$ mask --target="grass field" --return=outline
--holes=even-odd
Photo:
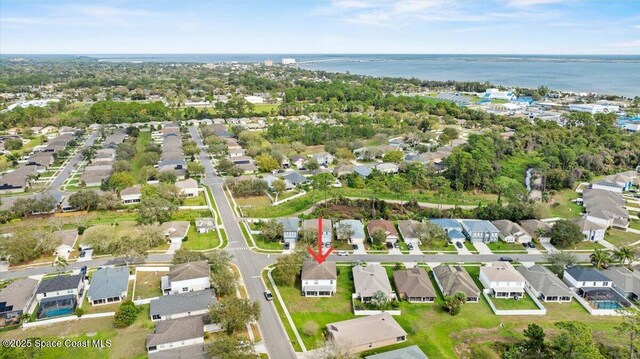
[[[182,243],[182,247],[194,250],[199,250],[212,249],[218,246],[220,242],[220,238],[215,230],[205,234],[198,233],[194,225],[191,225],[187,234],[187,240]]]
[[[307,193],[306,195],[300,197],[276,206],[271,206],[271,202],[267,196],[247,197],[234,197],[238,206],[240,206],[245,217],[266,218],[275,218],[293,215],[312,207],[311,194]]]
[[[558,191],[553,198],[552,203],[549,208],[552,217],[558,217],[567,219],[579,217],[583,210],[582,206],[570,201],[580,197],[580,194],[571,189],[565,189],[567,190]]]
[[[535,309],[539,309],[529,295],[525,294],[525,295],[517,300],[515,300],[512,298],[491,298],[491,300],[496,308],[496,309],[501,310],[518,310]]]
[[[474,205],[491,203],[497,201],[497,195],[486,193],[481,193],[477,194],[468,192],[460,193],[454,193],[446,198],[440,199],[435,191],[409,191],[404,193],[382,192],[376,193],[376,198],[385,200],[396,200],[407,201],[415,199],[419,202],[436,203],[455,205]],[[344,187],[342,188],[333,188],[328,192],[336,196],[341,195],[346,197],[371,198],[371,191],[367,189],[357,189]]]
[[[146,147],[151,141],[151,131],[140,131],[137,139],[135,144],[136,150],[136,154],[131,161],[131,174],[136,180],[141,181],[142,179],[140,176],[140,168],[143,166],[142,161],[142,155]]]
[[[255,104],[254,107],[254,111],[257,113],[267,114],[269,113],[273,110],[278,110],[279,106],[278,104]]]
[[[259,234],[254,234],[253,237],[257,247],[261,249],[270,250],[283,250],[285,245],[278,242],[273,242],[268,240],[263,236]]]
[[[198,196],[194,197],[188,197],[184,199],[183,207],[184,206],[206,206],[206,201],[202,192]]]
[[[640,234],[630,232],[626,232],[621,230],[611,228],[607,230],[605,238],[607,241],[619,247],[623,247],[640,240]]]
[[[560,246],[556,245],[555,247],[558,249],[567,250],[590,250],[599,249],[603,249],[606,247],[596,242],[584,241],[571,246]]]
[[[625,339],[620,336],[615,327],[622,319],[614,317],[593,317],[576,302],[565,304],[546,304],[547,316],[495,316],[484,298],[477,304],[464,304],[459,315],[451,316],[442,309],[442,297],[436,285],[438,296],[434,304],[412,304],[405,302],[400,303],[401,315],[393,318],[408,332],[408,340],[400,344],[379,349],[373,352],[382,352],[416,344],[431,358],[500,358],[499,353],[494,352],[491,344],[497,342],[509,342],[523,338],[522,332],[529,323],[540,324],[545,330],[548,338],[557,333],[553,323],[565,320],[574,320],[583,322],[593,329],[595,341],[610,344],[623,344]],[[351,268],[342,266],[338,281],[338,293],[330,298],[305,298],[300,295],[299,283],[294,287],[278,287],[307,348],[315,348],[322,343],[322,329],[328,323],[354,318],[351,312],[350,294],[353,290],[353,284],[347,275]],[[476,278],[480,267],[469,267],[471,276]],[[309,331],[310,335],[304,333],[305,323],[310,329],[318,328],[316,332]],[[294,340],[292,334],[288,331],[290,338]]]
[[[162,295],[160,284],[161,278],[162,276],[167,274],[167,272],[137,272],[136,277],[135,289],[134,298],[135,300],[147,298],[157,297]]]

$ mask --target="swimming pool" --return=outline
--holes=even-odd
[[[54,309],[43,311],[40,317],[43,318],[47,318],[59,316],[72,314],[74,312],[74,308],[58,308]]]
[[[617,309],[622,308],[622,306],[618,301],[612,300],[600,300],[592,302],[597,309]]]

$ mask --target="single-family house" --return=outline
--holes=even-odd
[[[36,290],[36,299],[39,305],[37,314],[38,318],[49,317],[73,313],[76,307],[84,289],[84,275],[79,274],[77,275],[59,275],[52,278],[42,280],[39,284]]]
[[[296,217],[292,217],[288,218],[281,218],[276,220],[277,222],[282,224],[283,228],[283,232],[282,236],[285,243],[296,243],[298,238],[299,226],[299,219]]]
[[[463,232],[463,228],[461,224],[457,220],[444,218],[442,219],[431,219],[430,222],[441,227],[448,237],[452,243],[459,242],[464,242],[467,238]]]
[[[322,219],[322,238],[321,243],[322,241],[323,246],[328,247],[332,244],[332,221],[328,219]],[[308,219],[303,221],[303,230],[314,230],[316,234],[318,231],[318,219]]]
[[[526,287],[538,298],[546,302],[570,302],[572,298],[571,290],[567,287],[565,283],[546,267],[537,264],[530,267],[522,266],[517,268],[518,272],[526,279]]]
[[[354,170],[354,165],[350,164],[344,164],[342,165],[338,165],[334,167],[333,171],[333,175],[338,178],[349,174],[353,172]]]
[[[392,299],[396,298],[396,296],[392,289],[391,284],[387,275],[385,268],[378,264],[370,264],[365,267],[360,265],[354,266],[352,270],[355,289],[355,293],[362,302],[369,302],[376,293],[380,292],[384,293],[387,298]]]
[[[301,283],[302,295],[306,297],[316,297],[331,296],[336,293],[337,283],[337,272],[335,262],[331,262],[325,261],[319,264],[314,260],[310,260],[303,263],[301,274]]]
[[[421,244],[420,236],[416,232],[419,225],[420,227],[420,222],[413,220],[399,220],[398,223],[398,230],[402,237],[404,242],[408,244],[410,243],[416,246]]]
[[[423,268],[416,267],[405,270],[400,270],[394,271],[393,276],[397,291],[400,298],[408,301],[417,303],[426,302],[430,303],[435,301],[436,293],[427,273]]]
[[[166,222],[160,225],[160,230],[170,243],[180,243],[187,235],[190,225],[190,221],[172,221],[170,222]]]
[[[305,168],[305,166],[308,161],[308,158],[305,157],[300,155],[295,155],[291,157],[290,162],[293,165],[300,170],[306,169]]]
[[[210,267],[207,261],[203,260],[202,261],[190,262],[172,266],[168,274],[168,275],[161,277],[161,288],[164,295],[174,294],[195,291],[204,290],[211,287],[210,280]]]
[[[0,177],[0,193],[11,193],[24,192],[29,186],[32,180],[38,176],[38,166],[20,166],[14,170]]]
[[[188,317],[161,321],[157,322],[153,333],[148,335],[146,339],[146,348],[148,353],[189,346],[204,343],[204,322],[202,316]]]
[[[365,356],[364,359],[429,359],[416,344],[411,346],[376,354],[370,355]]]
[[[563,280],[565,284],[572,288],[593,288],[598,287],[602,288],[609,287],[609,288],[613,287],[613,281],[598,270],[592,268],[574,266],[564,270]]]
[[[384,220],[380,220],[375,220],[368,222],[367,227],[368,233],[372,242],[373,240],[373,236],[375,232],[380,231],[384,233],[386,238],[385,242],[395,243],[398,241],[399,237],[398,233],[392,221]]]
[[[532,238],[521,226],[509,220],[497,220],[491,222],[499,231],[499,238],[508,243],[527,243],[531,242]]]
[[[353,172],[363,178],[367,178],[372,172],[372,171],[371,167],[364,165],[358,165],[353,168]]]
[[[180,193],[186,196],[187,197],[197,197],[198,195],[199,190],[197,181],[195,179],[189,178],[189,179],[178,181],[175,184],[178,189],[179,189]]]
[[[199,359],[210,359],[207,344],[202,343],[195,344],[153,352],[148,354],[148,359],[174,359],[178,358]]]
[[[393,163],[381,163],[374,166],[379,171],[386,174],[398,173],[399,167],[397,164]]]
[[[180,293],[172,295],[164,296],[151,300],[150,305],[150,316],[152,321],[156,321],[174,319],[191,316],[207,314],[210,308],[217,303],[215,292],[213,289],[206,289],[197,291]]]
[[[481,243],[497,242],[499,238],[499,231],[491,222],[484,220],[465,220],[467,219],[461,221],[463,232],[466,236],[471,242],[483,242]]]
[[[638,173],[635,171],[629,171],[611,175],[606,177],[601,180],[594,183],[591,186],[592,189],[600,189],[613,192],[620,193],[627,191],[638,181]]]
[[[320,153],[311,154],[309,157],[313,158],[315,160],[322,166],[328,167],[331,163],[332,164],[335,158],[334,156],[326,152],[318,152]]]
[[[584,235],[585,240],[593,242],[597,241],[604,240],[607,228],[605,224],[591,220],[590,220],[588,216],[584,216],[582,217],[569,220],[579,226],[581,230]]]
[[[74,250],[74,246],[78,236],[78,232],[77,229],[71,229],[67,230],[63,230],[57,231],[53,233],[55,239],[60,241],[60,244],[57,246],[55,251],[56,255],[65,259],[68,259],[70,253]]]
[[[363,223],[359,220],[351,219],[346,219],[337,222],[335,227],[336,235],[339,240],[347,240],[351,244],[363,244],[365,239],[365,234],[364,227]]]
[[[521,227],[533,238],[536,238],[542,242],[547,242],[551,240],[549,235],[551,227],[548,223],[535,219],[531,219],[529,220],[521,220],[520,223]]]
[[[292,186],[295,187],[302,185],[310,181],[304,176],[295,171],[291,171],[286,173],[281,177],[285,180],[285,182],[290,182]]]
[[[432,272],[435,280],[443,295],[453,295],[458,292],[461,292],[465,294],[468,303],[478,303],[480,298],[480,290],[464,267],[458,266],[439,265],[433,268]]]
[[[207,217],[205,218],[196,218],[195,220],[195,224],[197,232],[202,234],[205,233],[215,230],[215,222],[213,218]]]
[[[104,267],[99,269],[93,274],[87,295],[88,301],[93,305],[107,304],[121,301],[125,299],[127,295],[129,279],[129,267]]]
[[[479,277],[481,282],[485,288],[490,290],[492,296],[499,298],[507,298],[512,297],[517,298],[523,296],[525,292],[525,287],[526,279],[508,262],[492,262],[485,266],[481,267]]]
[[[624,267],[620,266],[616,266],[614,267],[610,267],[601,271],[605,276],[612,280],[614,289],[619,293],[623,295],[628,299],[637,300],[640,298],[640,278],[635,273]]]
[[[140,183],[135,185],[124,189],[120,192],[121,203],[125,205],[134,204],[140,203],[142,195],[141,191],[141,187]]]
[[[407,334],[389,313],[384,313],[352,319],[340,322],[330,323],[326,326],[328,337],[341,347],[348,347],[354,352],[361,352],[399,343],[406,341]]]
[[[24,314],[29,314],[33,308],[35,290],[38,285],[38,280],[28,278],[24,278],[13,281],[0,291],[0,326],[4,326],[20,322],[20,317]]]

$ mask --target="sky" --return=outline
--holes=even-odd
[[[224,0],[220,1],[190,0],[171,1],[157,0],[128,1],[124,0],[82,1],[0,0],[0,54],[95,54],[250,53],[296,54],[314,53],[497,54],[640,54],[640,0],[319,0]]]

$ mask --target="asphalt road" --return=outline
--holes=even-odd
[[[273,358],[297,358],[273,303],[265,300],[263,293],[266,289],[261,277],[262,270],[274,260],[273,256],[269,256],[256,253],[250,250],[244,238],[236,217],[225,195],[223,185],[223,179],[218,177],[206,152],[200,137],[195,127],[190,127],[190,132],[197,145],[201,148],[200,159],[205,169],[206,176],[202,183],[210,187],[229,240],[226,250],[233,254],[233,261],[238,267],[242,276],[249,298],[261,304],[261,314],[258,322],[269,356]]]

